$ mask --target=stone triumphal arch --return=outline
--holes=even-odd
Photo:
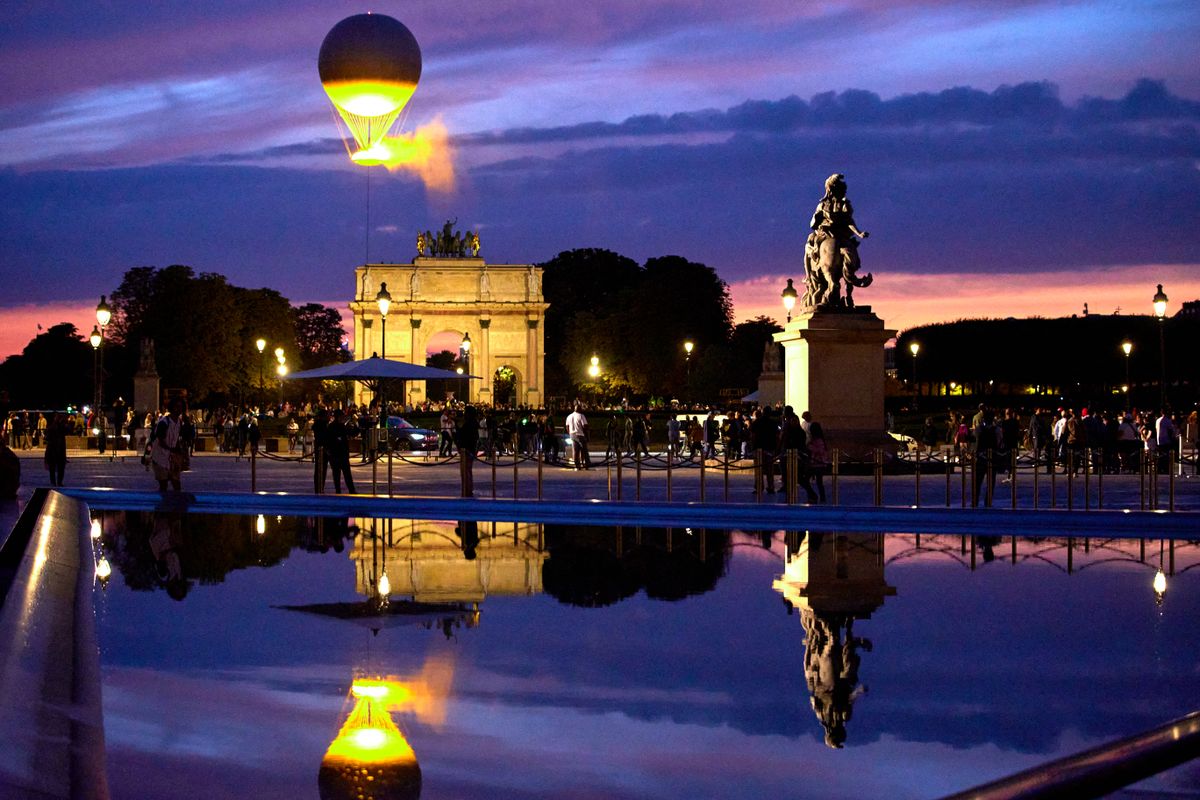
[[[450,233],[450,222],[442,235],[419,234],[417,256],[408,264],[367,264],[357,267],[355,298],[349,305],[354,317],[354,349],[356,359],[375,355],[424,365],[431,338],[449,329],[469,336],[471,344],[467,357],[467,372],[480,377],[469,381],[469,401],[491,405],[494,398],[493,379],[498,368],[507,366],[519,375],[513,405],[541,406],[544,401],[544,316],[546,308],[541,288],[542,268],[527,264],[489,264],[478,255],[478,235]],[[424,382],[408,382],[405,401],[411,404],[443,398],[427,397]],[[386,348],[383,338],[384,325],[375,298],[384,283],[392,299],[386,320]],[[358,401],[370,399],[360,385]]]

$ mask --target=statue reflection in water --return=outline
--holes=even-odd
[[[855,621],[869,618],[895,590],[884,581],[883,540],[882,534],[833,534],[788,532],[785,537],[787,551],[784,575],[774,582],[774,588],[783,595],[789,614],[798,609],[805,634],[804,672],[813,710],[824,730],[824,742],[832,748],[844,747],[854,704],[868,690],[859,680],[860,650],[872,650],[871,641],[854,634]]]

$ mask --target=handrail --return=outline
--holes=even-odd
[[[1037,798],[1088,798],[1103,797],[1123,787],[1165,771],[1200,756],[1200,710],[1142,733],[1093,748],[942,799],[945,800],[1033,800]]]

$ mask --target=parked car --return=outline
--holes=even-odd
[[[414,426],[402,417],[394,416],[389,416],[387,424],[388,432],[388,439],[396,451],[415,451],[438,450],[438,432],[431,430]]]

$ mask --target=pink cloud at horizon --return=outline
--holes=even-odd
[[[1163,283],[1170,300],[1170,315],[1178,311],[1183,302],[1200,299],[1200,264],[1145,265],[1098,268],[1080,273],[1087,276],[1083,282],[1073,281],[1071,272],[1041,272],[994,274],[970,273],[919,274],[881,271],[871,287],[857,291],[859,305],[867,305],[891,327],[900,331],[919,325],[965,318],[1062,317],[1081,313],[1085,302],[1092,314],[1112,314],[1119,308],[1124,314],[1149,314],[1156,284]],[[65,321],[75,324],[81,336],[87,336],[95,322],[95,299],[0,307],[0,360],[18,353],[42,330]],[[802,291],[802,275],[767,275],[729,283],[736,323],[761,315],[783,322],[784,314],[779,295],[789,276],[795,279],[798,291]],[[354,327],[348,299],[315,301],[340,311],[350,344],[354,342]],[[437,342],[439,346],[451,347],[451,337]]]
[[[872,287],[855,291],[858,305],[867,305],[891,327],[899,331],[920,325],[969,318],[1041,317],[1052,318],[1081,314],[1086,302],[1090,314],[1138,314],[1152,314],[1151,301],[1159,282],[1170,299],[1169,314],[1177,312],[1183,302],[1200,299],[1200,264],[1154,264],[1090,269],[1077,272],[1037,272],[994,274],[974,273],[921,274],[901,272],[879,272]],[[803,274],[764,276],[729,283],[737,323],[761,315],[783,322],[785,315],[779,295],[789,277],[794,278],[797,290],[803,293]]]

